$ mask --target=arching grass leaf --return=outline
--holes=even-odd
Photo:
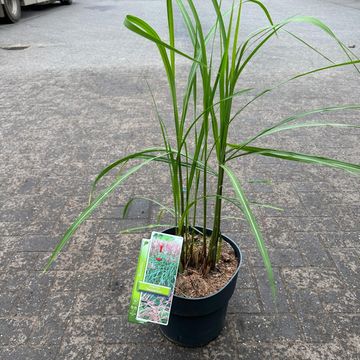
[[[227,166],[223,165],[222,167],[229,178],[238,200],[242,206],[243,212],[246,218],[253,233],[260,253],[267,272],[268,278],[272,291],[274,297],[276,293],[276,287],[272,268],[267,249],[261,232],[254,215],[249,204],[249,202],[243,190],[239,181],[235,175]]]
[[[345,162],[333,159],[317,156],[304,154],[293,152],[271,149],[238,145],[231,144],[230,147],[235,148],[239,148],[247,154],[257,154],[259,155],[277,158],[294,161],[305,163],[317,164],[339,169],[344,170],[350,173],[355,174],[360,174],[360,165]]]

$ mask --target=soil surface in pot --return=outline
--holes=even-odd
[[[220,259],[217,264],[215,270],[211,271],[205,275],[202,274],[201,270],[193,267],[188,267],[183,273],[179,273],[176,281],[175,294],[184,297],[195,298],[208,296],[216,292],[226,285],[238,267],[238,260],[235,255],[233,248],[223,240],[222,245],[222,253]],[[199,247],[203,245],[198,244]]]

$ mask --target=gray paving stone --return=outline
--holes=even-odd
[[[91,360],[101,360],[105,359],[110,360],[115,360],[120,358],[125,359],[127,359],[129,350],[131,347],[131,345],[125,344],[114,344],[110,345],[108,344],[98,344],[95,348],[91,358]]]
[[[345,207],[340,207],[342,208],[337,207],[335,210],[335,218],[338,224],[339,224],[339,228],[344,231],[349,231],[347,230],[352,229],[352,231],[359,231],[360,227],[358,219],[360,212],[359,202],[355,205],[348,205]]]
[[[38,253],[26,252],[8,252],[7,255],[7,269],[12,270],[16,270],[29,271],[33,270],[37,261],[39,255]]]
[[[14,300],[15,300],[17,295],[12,293],[7,292],[3,292],[1,293],[0,294],[0,317],[4,317],[12,313],[13,305]]]
[[[273,346],[259,341],[239,341],[238,348],[238,354],[239,359],[247,359],[251,360],[264,359],[268,360],[272,359],[272,357],[271,350]]]
[[[132,360],[139,359],[144,360],[148,360],[156,358],[163,360],[165,360],[170,357],[175,360],[181,360],[185,355],[187,359],[194,360],[203,357],[203,351],[200,349],[183,349],[180,351],[178,351],[176,345],[171,345],[165,344],[160,347],[151,347],[145,352],[138,347],[134,346],[128,350],[127,359]]]
[[[325,248],[329,248],[333,247],[338,248],[355,248],[360,247],[359,242],[359,236],[358,232],[326,232],[322,233],[319,233],[319,236]],[[332,251],[331,249],[330,252]]]
[[[339,330],[342,329],[347,331],[341,333],[345,336],[345,338],[349,335],[359,336],[360,334],[360,328],[359,315],[357,314],[339,314],[334,316],[334,319],[335,325]]]
[[[128,291],[128,287],[119,291],[114,289],[104,291],[90,292],[82,292],[78,294],[74,311],[79,315],[115,315],[119,314],[126,313],[128,307],[128,303],[129,296]]]
[[[333,217],[307,217],[305,218],[294,218],[294,225],[297,231],[308,232],[313,233],[311,232],[315,232],[334,231],[339,230],[339,225],[335,222]]]
[[[90,251],[79,251],[76,249],[65,249],[58,257],[54,263],[52,267],[61,270],[74,270],[78,269],[87,264],[91,261],[91,255],[92,255]],[[51,254],[51,252],[44,254],[41,258],[38,258],[38,268],[44,268]]]
[[[46,295],[44,304],[42,308],[42,317],[45,319],[49,318],[58,317],[64,319],[70,318],[73,313],[73,309],[75,305],[77,293],[69,291],[60,293],[55,291],[49,291]]]
[[[62,339],[62,343],[60,353],[66,350],[66,351],[70,350],[74,347],[79,346],[87,349],[87,345],[90,344],[91,345],[96,342],[99,334],[101,317],[99,316],[89,315],[91,316],[73,316],[69,322],[64,335]]]
[[[33,320],[29,319],[5,318],[0,318],[0,345],[2,346],[6,345],[15,346],[25,343],[29,336],[33,325]]]
[[[244,289],[237,286],[233,296],[230,300],[228,308],[228,314],[235,313],[261,313],[261,304],[258,293],[256,289]]]
[[[108,288],[110,283],[111,274],[108,272],[84,272],[62,271],[56,271],[54,275],[54,282],[52,290],[58,292],[79,290],[80,291],[87,291],[104,290]]]
[[[22,346],[2,348],[0,346],[0,356],[2,360],[45,360],[51,358],[55,358],[58,348],[53,346],[49,347],[38,348],[30,347],[26,345],[22,345]]]
[[[296,248],[298,244],[294,242],[294,234],[298,229],[295,224],[295,218],[280,217],[274,217],[272,218],[267,218],[263,228],[265,228],[264,235],[267,240],[273,247],[278,248]]]
[[[6,268],[8,259],[7,258],[7,250],[5,245],[1,252],[0,253],[0,271],[4,271]],[[5,243],[6,240],[3,240],[1,241]]]
[[[30,346],[35,347],[39,347],[43,348],[47,347],[55,348],[59,348],[66,328],[68,324],[69,320],[65,320],[55,314],[54,316],[48,317],[41,317],[35,324],[32,331],[29,341]]]
[[[54,228],[56,224],[56,220],[53,221],[46,222],[42,221],[33,221],[29,222],[29,221],[24,222],[20,221],[16,221],[0,222],[0,233],[4,236],[9,236],[32,235],[49,235],[47,234],[54,235]]]
[[[342,195],[343,194],[332,191],[329,188],[327,192],[316,190],[318,191],[297,191],[297,195],[298,195],[302,203],[307,207],[308,205],[312,205],[316,203],[318,203],[322,205],[320,206],[328,205],[332,205],[341,204],[342,202]],[[318,189],[320,186],[317,184]]]
[[[250,265],[246,267],[244,266],[243,266],[240,268],[238,276],[237,285],[238,286],[241,288],[256,288],[256,284],[252,269]]]
[[[330,267],[334,267],[334,263],[330,256],[328,252],[319,239],[319,235],[316,233],[296,233],[296,239],[299,245],[299,250],[306,265],[313,266]]]
[[[290,298],[292,301],[292,305],[296,310],[296,311],[300,316],[304,316],[306,314],[318,314],[322,312],[323,308],[319,297],[317,293],[308,289],[297,289],[291,292]]]
[[[322,291],[319,295],[321,301],[323,305],[326,312],[331,313],[359,313],[360,305],[360,301],[356,292],[352,291],[348,289],[329,289],[325,291]]]
[[[319,203],[313,202],[315,203],[309,203],[305,205],[307,213],[308,216],[323,217],[330,217],[334,216],[334,212],[333,208],[337,205],[329,204],[325,204]]]
[[[327,183],[328,182],[321,182],[306,181],[302,182],[294,182],[292,183],[292,187],[296,192],[299,196],[301,200],[302,199],[307,196],[306,193],[315,193],[321,191],[319,190],[326,191],[334,191],[335,189],[332,185]],[[316,198],[316,202],[318,202],[319,198]]]
[[[313,268],[305,267],[303,268],[284,268],[281,273],[286,285],[290,290],[307,289],[307,290],[320,291],[330,289],[344,289],[344,284],[340,278],[336,270],[324,268]]]
[[[291,312],[291,305],[287,291],[284,284],[283,278],[280,273],[279,269],[274,268],[273,270],[276,287],[276,298],[273,296],[265,268],[261,267],[255,267],[254,270],[259,291],[261,300],[264,307],[264,311],[267,313],[286,313]]]
[[[290,340],[292,341],[301,339],[300,328],[298,322],[294,316],[290,314],[272,316],[257,315],[245,315],[247,316],[240,315],[236,322],[236,330],[240,341],[250,341],[248,340],[263,341]]]
[[[338,337],[340,343],[346,349],[348,354],[354,359],[359,353],[359,339],[360,333],[359,322],[359,318],[358,314],[343,314],[341,315],[334,316],[334,326],[338,334],[340,334]]]
[[[300,323],[304,332],[305,338],[308,342],[330,342],[334,337],[334,324],[332,319],[328,317],[324,314],[320,312],[316,313],[318,314],[312,315],[307,314],[300,317]]]
[[[335,262],[337,267],[339,270],[342,276],[345,280],[351,287],[355,289],[359,287],[360,283],[360,278],[358,270],[359,266],[359,262],[360,254],[357,249],[341,249],[334,251],[331,255]]]
[[[0,221],[6,222],[19,221],[28,221],[33,218],[34,214],[34,209],[30,207],[29,209],[24,208],[20,209],[16,208],[15,209],[3,207],[1,208],[1,212]]]
[[[255,243],[255,242],[254,238],[249,229],[240,229],[242,230],[237,232],[227,231],[226,234],[228,236],[236,242],[240,247],[243,252],[244,258],[246,255],[246,250],[248,249],[252,249]]]
[[[45,236],[39,235],[26,235],[24,236],[14,237],[10,240],[14,250],[27,252],[44,251],[52,251],[57,243],[58,239],[57,239],[50,235]]]
[[[26,274],[23,272],[9,272],[7,273],[3,272],[1,273],[0,274],[0,287],[3,293],[7,293],[9,292],[11,293],[19,289],[19,283],[26,280]]]
[[[18,316],[29,316],[34,315],[38,316],[42,314],[46,299],[48,291],[46,289],[36,290],[29,289],[25,289],[20,291],[14,305],[15,305],[14,310]]]
[[[336,359],[337,358],[348,358],[352,360],[356,358],[357,355],[353,352],[343,347],[340,343],[336,341],[332,341],[323,343],[313,342],[298,341],[290,343],[284,343],[278,342],[273,345],[264,347],[269,355],[268,359],[281,358],[286,358],[299,360],[306,359],[319,359],[323,360],[327,359],[331,356]]]
[[[289,249],[277,249],[269,248],[268,252],[270,260],[273,266],[276,267],[284,266],[295,267],[303,266],[304,264],[303,258],[301,254],[301,250],[291,248]],[[251,252],[253,265],[258,267],[263,265],[263,261],[258,251],[256,250]]]
[[[189,349],[186,355],[190,358],[197,358],[212,359],[226,360],[228,359],[239,358],[238,344],[239,344],[236,338],[235,322],[229,315],[225,325],[219,337],[211,342],[211,346],[204,347],[199,349]],[[177,349],[177,347],[174,347],[174,353]]]
[[[359,202],[360,200],[360,196],[358,191],[347,191],[342,193],[342,200],[344,204],[349,205],[353,205],[358,207]],[[346,208],[343,209],[346,211]]]
[[[98,238],[98,234],[94,225],[94,221],[89,220],[82,224],[82,225],[74,234],[68,246],[70,252],[70,249],[80,251],[91,251],[95,243]],[[56,235],[54,238],[56,239],[56,243],[60,240],[62,236],[65,232],[70,224],[69,219],[67,219],[67,222],[58,222],[54,230]],[[49,249],[53,251],[53,248]]]
[[[140,327],[136,324],[129,323],[126,316],[113,316],[109,317],[103,317],[101,327],[100,339],[101,337],[106,344],[125,343],[129,343],[134,342],[139,343],[162,342],[163,339],[159,332],[159,327],[153,324],[149,324],[144,327]],[[154,337],[153,334],[158,335]]]
[[[76,345],[64,343],[57,354],[57,355],[55,359],[58,360],[69,360],[67,359],[76,360],[90,360],[92,356],[92,352],[95,347],[93,344],[76,344]]]

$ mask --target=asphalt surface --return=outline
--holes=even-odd
[[[180,348],[163,339],[156,326],[137,326],[128,324],[126,318],[135,265],[141,238],[150,234],[118,235],[122,228],[147,224],[156,216],[156,209],[145,201],[135,203],[126,219],[120,219],[121,208],[132,195],[147,195],[166,202],[169,198],[166,169],[155,167],[145,169],[112,197],[79,231],[51,270],[43,276],[41,271],[49,254],[75,216],[86,206],[90,187],[95,175],[110,162],[132,151],[162,143],[145,79],[149,82],[166,123],[171,124],[171,112],[164,73],[155,47],[126,30],[122,24],[125,15],[131,13],[147,20],[166,38],[165,1],[112,1],[76,0],[72,6],[51,5],[24,11],[24,18],[17,24],[0,26],[0,359],[184,359],[358,359],[360,351],[360,252],[359,237],[360,189],[359,178],[343,172],[320,167],[256,157],[233,164],[233,168],[245,185],[249,197],[254,201],[273,204],[283,208],[282,212],[266,209],[256,210],[273,262],[279,293],[276,303],[272,302],[265,273],[249,230],[243,221],[225,220],[223,231],[239,242],[245,256],[235,295],[229,305],[226,327],[219,338],[204,348],[192,350]],[[260,129],[294,113],[325,106],[360,102],[359,74],[351,67],[314,74],[281,87],[249,108],[235,124],[230,135],[235,142],[247,138]],[[259,90],[300,72],[328,64],[325,60],[285,35],[272,41],[254,61],[254,66],[246,72],[240,87],[254,87]],[[326,22],[346,45],[359,55],[360,41],[360,1],[290,0],[266,1],[275,21],[296,14],[314,15]],[[263,146],[331,157],[360,164],[359,129],[312,128],[282,133],[259,142]],[[314,27],[296,24],[290,28],[322,50],[334,61],[347,61],[333,40]],[[322,115],[308,120],[340,122],[360,125],[359,112],[346,112]],[[242,25],[250,31],[265,24],[264,15],[250,4]],[[207,2],[201,1],[199,5],[206,26],[212,23],[213,15]],[[187,50],[185,28],[178,22],[176,29],[179,48]],[[184,84],[187,60],[178,58],[179,88]],[[24,48],[20,50],[5,50],[10,47]]]

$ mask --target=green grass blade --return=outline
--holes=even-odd
[[[338,63],[331,65],[319,68],[318,68],[305,72],[299,74],[279,84],[277,87],[284,84],[296,79],[312,74],[323,71],[340,67],[352,65],[356,65],[356,64],[360,63],[360,60],[354,60],[352,61],[345,62],[341,63]]]
[[[281,29],[286,24],[280,24],[282,25],[277,25],[273,26],[273,31],[270,32],[251,52],[239,67],[236,74],[236,79],[237,79],[250,61],[263,46],[276,34],[277,34],[277,31]]]
[[[174,18],[173,11],[172,0],[167,0],[167,8],[168,26],[169,32],[170,46],[174,48],[175,48],[175,41],[174,22]],[[175,54],[174,50],[170,50],[170,54],[171,64],[173,70],[175,73]]]
[[[197,61],[186,54],[183,53],[172,46],[167,44],[162,41],[157,33],[151,26],[141,19],[131,15],[127,15],[124,20],[124,24],[127,28],[141,36],[142,36],[153,42],[157,44],[160,54],[167,76],[171,95],[173,108],[176,132],[177,137],[179,140],[179,127],[178,110],[176,90],[175,79],[175,70],[172,65],[172,55],[170,61],[166,49],[170,49],[170,54],[171,56],[174,52],[188,58],[193,61]],[[174,60],[174,66],[175,64],[175,58]]]
[[[268,135],[279,132],[284,131],[292,130],[302,128],[323,127],[333,127],[338,128],[336,127],[345,128],[360,128],[360,125],[347,124],[343,123],[328,123],[322,122],[324,123],[316,122],[311,122],[307,123],[302,123],[282,126],[273,130],[269,131],[266,135]]]
[[[336,63],[333,61],[316,48],[304,40],[300,37],[289,31],[285,29],[282,30],[294,38],[298,41],[300,42],[318,54],[326,60],[334,64]]]
[[[105,176],[113,169],[118,166],[123,164],[130,160],[139,158],[141,156],[148,154],[152,155],[153,153],[162,152],[166,153],[167,149],[165,148],[159,147],[155,147],[157,148],[150,148],[131,154],[120,159],[116,161],[115,161],[103,169],[96,177],[92,185],[90,198],[92,198],[94,193],[95,193],[96,187],[99,181]]]
[[[318,72],[327,70],[333,68],[352,65],[358,63],[360,63],[360,60],[354,60],[354,61],[342,63],[339,63],[324,67],[318,68],[302,73],[296,75],[284,81],[280,82],[272,87],[261,91],[261,92],[257,94],[248,102],[237,111],[235,113],[232,117],[230,121],[230,123],[235,120],[236,117],[245,109],[250,105],[256,101],[256,100],[278,88],[292,81],[305,76]]]
[[[226,35],[226,30],[223,16],[221,12],[221,1],[219,4],[217,0],[212,0],[213,6],[215,10],[216,14],[217,21],[219,22],[219,25],[221,37],[223,42],[223,46],[225,47]]]
[[[350,61],[353,60],[350,55],[351,54],[352,54],[347,48],[337,37],[334,33],[327,25],[317,18],[310,16],[296,16],[294,17],[289,19],[290,22],[297,22],[311,24],[317,27],[326,33],[336,41],[341,49],[343,51]],[[356,70],[360,73],[359,69],[357,67],[355,62],[354,64],[353,64]]]
[[[282,29],[286,25],[293,23],[303,23],[310,24],[317,27],[323,31],[337,42],[339,46],[346,55],[350,61],[339,64],[334,64],[329,67],[325,67],[310,71],[291,78],[291,80],[319,71],[339,66],[353,65],[359,73],[358,67],[357,69],[356,64],[359,63],[359,60],[353,60],[349,54],[349,52],[346,47],[335,35],[328,26],[318,19],[313,17],[307,16],[294,16],[270,27],[275,31]],[[238,70],[237,77],[239,76],[246,66],[251,59],[256,53],[274,34],[272,31],[251,53],[244,61]]]
[[[254,89],[252,88],[247,88],[235,92],[235,93],[216,102],[214,103],[197,116],[194,121],[190,124],[185,133],[183,137],[183,144],[184,144],[188,136],[190,135],[191,131],[194,127],[202,118],[207,111],[209,111],[220,104],[226,101],[239,96],[252,90]],[[217,136],[214,137],[217,138]]]
[[[105,176],[113,169],[118,166],[132,159],[150,159],[154,158],[154,161],[158,162],[162,162],[168,164],[172,162],[167,157],[169,156],[166,148],[157,147],[159,148],[151,148],[131,154],[120,159],[115,161],[102,170],[97,176],[94,181],[92,185],[92,193],[94,193],[97,185],[100,180]],[[181,162],[182,166],[187,167],[195,166],[196,169],[203,171],[204,169],[204,164],[197,160],[197,161],[192,158],[188,156],[189,160],[194,160],[189,163],[187,162]],[[216,171],[207,165],[207,170],[212,174],[216,176]],[[164,153],[160,157],[153,154],[157,152]]]
[[[192,61],[198,62],[197,60],[185,53],[168,44],[163,42],[155,30],[147,23],[141,19],[137,17],[131,15],[127,15],[124,20],[124,24],[128,29],[141,36],[151,41],[180,55]]]
[[[149,163],[155,159],[151,158],[133,167],[129,170],[123,175],[118,178],[97,197],[78,217],[70,227],[68,228],[63,237],[56,246],[49,259],[44,269],[44,273],[51,265],[56,259],[59,254],[63,248],[68,242],[76,230],[93,212],[111,193],[129,177],[136,172]]]
[[[243,3],[252,3],[259,6],[264,13],[268,20],[271,25],[273,26],[274,24],[271,16],[270,13],[267,8],[261,1],[255,0],[247,0]]]
[[[178,164],[174,157],[174,151],[173,151],[170,143],[169,138],[165,124],[159,112],[155,99],[154,95],[151,89],[150,85],[147,80],[146,80],[152,100],[156,114],[160,127],[165,147],[168,154],[169,166],[170,177],[173,191],[173,197],[175,213],[175,217],[177,217],[177,213],[180,202],[179,192],[178,171]],[[182,150],[180,148],[178,151]]]
[[[233,149],[240,148],[248,154],[255,154],[277,158],[294,161],[305,163],[317,164],[339,169],[344,170],[350,173],[355,174],[360,174],[360,165],[345,162],[333,159],[317,156],[299,153],[279,150],[247,146],[237,145],[230,145]]]
[[[156,223],[160,223],[166,211],[164,209],[160,209],[156,218]]]
[[[249,144],[262,137],[281,131],[299,127],[306,127],[307,125],[306,123],[294,125],[286,126],[288,123],[307,117],[311,115],[348,110],[360,110],[360,104],[348,104],[350,105],[345,105],[326,107],[311,110],[288,117],[273,125],[259,132],[259,133],[247,140],[242,143],[244,146]],[[358,127],[355,125],[349,125],[343,124],[343,127],[347,126],[350,127]],[[331,124],[325,122],[323,126],[331,126]],[[321,123],[318,123],[318,126],[321,126]],[[332,124],[332,126],[337,126],[336,124]],[[311,123],[307,123],[309,127]]]
[[[191,40],[194,47],[195,47],[197,43],[196,36],[196,31],[190,16],[182,0],[176,0],[177,4],[183,18],[184,23],[187,29]]]
[[[198,36],[199,40],[199,46],[201,50],[201,56],[202,60],[201,65],[204,70],[207,66],[207,56],[206,47],[205,36],[204,36],[202,24],[199,17],[196,7],[193,2],[192,0],[188,0],[188,3],[192,12],[196,26],[196,32]]]
[[[132,198],[125,204],[122,214],[122,218],[125,218],[127,215],[131,205],[135,199],[136,198]]]
[[[241,20],[242,8],[243,1],[241,0],[240,1],[236,19],[236,23],[235,27],[234,36],[232,48],[231,65],[231,73],[230,78],[232,78],[235,71],[235,67],[236,57],[237,52],[238,42],[240,27]]]
[[[222,167],[229,178],[236,195],[238,199],[242,206],[243,212],[255,237],[257,244],[259,250],[264,264],[267,272],[268,278],[272,291],[274,297],[276,293],[276,287],[272,268],[268,253],[262,234],[258,225],[255,217],[252,211],[246,196],[241,186],[239,181],[234,174],[227,166],[223,165]]]

